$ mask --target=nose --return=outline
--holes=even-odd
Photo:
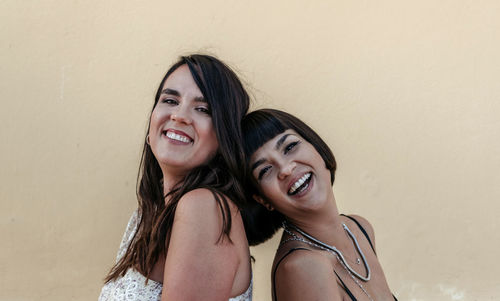
[[[179,106],[177,110],[173,112],[172,113],[170,119],[171,117],[171,120],[179,123],[190,124],[192,123],[192,120],[188,112],[187,113],[187,108],[182,108],[182,106]]]
[[[278,176],[280,180],[282,180],[291,175],[293,172],[296,166],[296,163],[293,161],[287,161],[289,162],[284,162],[284,163],[280,168]]]

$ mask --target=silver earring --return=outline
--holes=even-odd
[[[147,144],[150,145],[150,141],[149,134],[147,134],[146,141]]]

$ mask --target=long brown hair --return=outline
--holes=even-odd
[[[238,77],[229,67],[215,57],[207,55],[196,54],[181,57],[167,72],[160,84],[156,94],[155,101],[152,111],[158,102],[164,83],[171,73],[184,64],[188,66],[193,78],[209,105],[212,113],[212,120],[218,141],[219,147],[216,156],[209,162],[190,171],[167,195],[163,195],[162,180],[163,174],[145,138],[137,183],[138,212],[140,217],[137,230],[126,252],[112,268],[106,277],[105,283],[124,275],[129,268],[135,268],[144,274],[148,278],[159,257],[167,251],[167,237],[172,227],[177,204],[182,196],[189,191],[199,188],[207,188],[212,192],[222,213],[223,222],[219,240],[229,236],[231,228],[231,219],[228,198],[241,209],[245,201],[244,194],[241,183],[243,172],[243,161],[245,157],[242,145],[241,119],[247,113],[249,106],[249,97]],[[166,197],[170,198],[166,205],[165,201]]]

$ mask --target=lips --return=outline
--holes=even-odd
[[[292,182],[288,191],[288,195],[295,195],[303,191],[308,188],[310,180],[311,180],[312,174],[310,171],[302,176],[294,182]]]
[[[162,132],[162,134],[168,138],[174,141],[184,143],[191,143],[194,141],[193,140],[189,135],[182,131],[178,130],[170,129],[168,129]]]

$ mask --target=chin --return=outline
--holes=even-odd
[[[323,194],[322,197],[316,197],[312,194],[306,197],[308,198],[299,202],[303,210],[311,211],[315,211],[322,210],[325,206],[328,201]]]

